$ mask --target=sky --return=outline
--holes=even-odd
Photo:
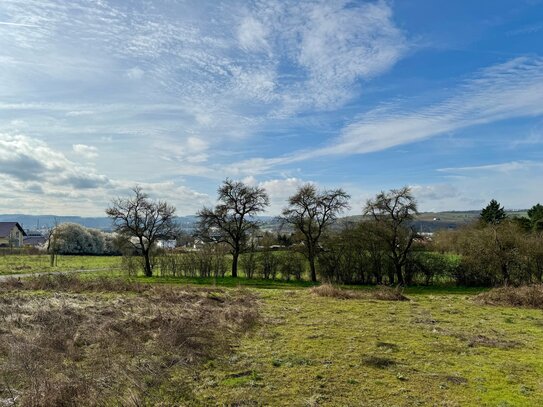
[[[0,5],[0,213],[14,213],[101,216],[113,198],[129,194],[132,186],[139,185],[153,197],[175,204],[179,215],[191,215],[204,205],[214,205],[219,184],[227,177],[265,188],[271,196],[270,215],[279,214],[288,196],[307,181],[326,189],[342,187],[352,196],[350,214],[360,214],[366,200],[382,190],[410,185],[422,211],[481,209],[493,197],[508,209],[528,208],[543,199],[543,0],[378,0],[374,1],[204,0],[1,0]]]

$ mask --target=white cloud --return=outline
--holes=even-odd
[[[141,68],[137,67],[132,67],[134,68],[131,68],[126,71],[126,75],[129,79],[133,80],[137,80],[142,79],[145,73]]]
[[[335,1],[318,4],[308,10],[308,20],[301,30],[301,39],[298,61],[309,73],[308,87],[312,94],[316,107],[325,108],[343,103],[353,95],[351,88],[358,78],[368,79],[389,70],[405,53],[407,46],[403,33],[393,24],[391,8],[384,2],[368,3],[346,7],[346,2]]]
[[[236,168],[242,171],[253,166],[266,172],[276,166],[326,156],[360,154],[384,150],[393,147],[426,139],[473,126],[491,123],[514,118],[543,116],[543,58],[534,58],[522,57],[485,69],[453,90],[452,96],[434,104],[417,108],[410,107],[414,103],[383,106],[361,115],[342,130],[340,135],[324,147],[313,149],[301,150],[279,157],[267,158],[253,158],[236,164]]]
[[[0,173],[22,182],[39,182],[76,189],[89,189],[106,186],[110,183],[109,178],[98,174],[91,168],[81,166],[69,160],[61,153],[53,150],[44,142],[40,140],[21,135],[14,135],[2,134],[0,141]]]
[[[268,34],[267,29],[261,22],[250,16],[242,20],[239,26],[237,35],[241,47],[249,51],[267,51],[269,48],[266,38]]]
[[[476,166],[437,169],[444,174],[445,182],[437,184],[419,185],[412,185],[414,194],[418,200],[420,209],[426,211],[432,211],[480,209],[492,199],[496,199],[508,209],[524,209],[536,203],[541,201],[540,186],[540,181],[543,177],[543,163],[536,161],[513,161],[493,164],[488,164]]]
[[[93,159],[97,157],[98,157],[98,151],[96,147],[83,144],[75,144],[72,146],[73,150],[76,154],[88,159]]]
[[[539,167],[543,168],[543,162],[525,161],[512,161],[503,163],[474,166],[461,167],[441,168],[436,171],[448,173],[463,175],[476,173],[480,174],[487,173],[510,173],[520,171],[524,171]]]
[[[3,198],[0,204],[0,211],[11,211],[15,208],[19,211],[38,214],[51,213],[73,214],[83,216],[102,216],[105,208],[114,196],[124,196],[130,193],[130,188],[137,184],[155,198],[165,200],[177,206],[179,214],[192,214],[203,205],[209,203],[209,196],[172,181],[158,182],[143,182],[132,179],[112,179],[99,173],[92,167],[84,166],[68,159],[60,152],[54,150],[46,143],[41,140],[22,135],[0,134],[0,173],[4,181],[0,184],[0,194]]]
[[[270,205],[267,209],[266,213],[274,215],[278,215],[287,204],[288,198],[296,193],[299,187],[306,183],[302,180],[294,177],[278,179],[271,179],[259,182],[253,177],[248,177],[243,180],[249,185],[257,185],[260,187],[265,189],[270,198]]]

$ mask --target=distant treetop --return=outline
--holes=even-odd
[[[493,198],[488,205],[484,208],[482,210],[480,214],[480,219],[484,222],[488,224],[497,224],[504,220],[507,216],[503,207]]]

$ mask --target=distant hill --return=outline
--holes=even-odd
[[[25,230],[34,230],[40,228],[45,228],[57,224],[70,222],[79,224],[86,227],[100,229],[106,231],[111,230],[111,221],[106,217],[90,217],[43,215],[11,214],[0,214],[0,222],[11,221],[19,222]],[[437,230],[448,229],[455,229],[476,220],[480,212],[479,210],[466,211],[426,212],[420,214],[412,224],[418,232],[433,232]],[[197,221],[197,217],[193,215],[177,217],[181,227],[186,232],[190,233],[195,229]],[[263,230],[275,231],[280,228],[280,223],[275,216],[261,216],[257,218],[263,223]],[[342,217],[339,224],[350,222],[356,222],[364,219],[361,215]],[[514,211],[507,211],[508,216],[527,216],[527,210],[516,210]]]
[[[455,229],[463,225],[466,225],[476,220],[479,216],[481,210],[471,210],[467,211],[456,211],[434,212],[424,212],[419,214],[412,224],[417,232],[434,232],[438,230],[449,229]],[[511,217],[518,217],[527,216],[527,210],[510,210],[505,212]],[[355,222],[363,219],[362,215],[343,217],[340,222]]]
[[[106,231],[111,230],[111,220],[106,217],[90,217],[68,216],[46,215],[9,214],[0,214],[0,222],[14,221],[20,223],[25,230],[34,230],[41,229],[53,226],[56,224],[67,223],[75,223],[86,227],[98,229]],[[181,227],[186,230],[192,230],[196,222],[196,216],[184,216],[178,218]]]

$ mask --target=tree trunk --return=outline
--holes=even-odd
[[[388,283],[391,287],[392,286],[395,284],[395,280],[394,271],[390,270],[389,270],[387,274],[388,274]]]
[[[238,276],[237,272],[238,268],[238,264],[239,252],[237,252],[237,251],[233,253],[232,270],[232,277],[236,278]]]
[[[399,262],[395,264],[395,268],[398,284],[402,286],[405,284],[402,271],[402,266]]]
[[[152,277],[152,269],[150,259],[150,254],[148,249],[147,251],[143,251],[145,265],[144,263],[144,272],[146,277]]]
[[[503,263],[501,266],[501,271],[504,283],[504,286],[508,286],[509,282],[509,271],[506,263]]]
[[[313,282],[317,282],[316,268],[315,265],[315,256],[312,254],[310,254],[310,256],[308,258],[310,266],[311,280]]]

